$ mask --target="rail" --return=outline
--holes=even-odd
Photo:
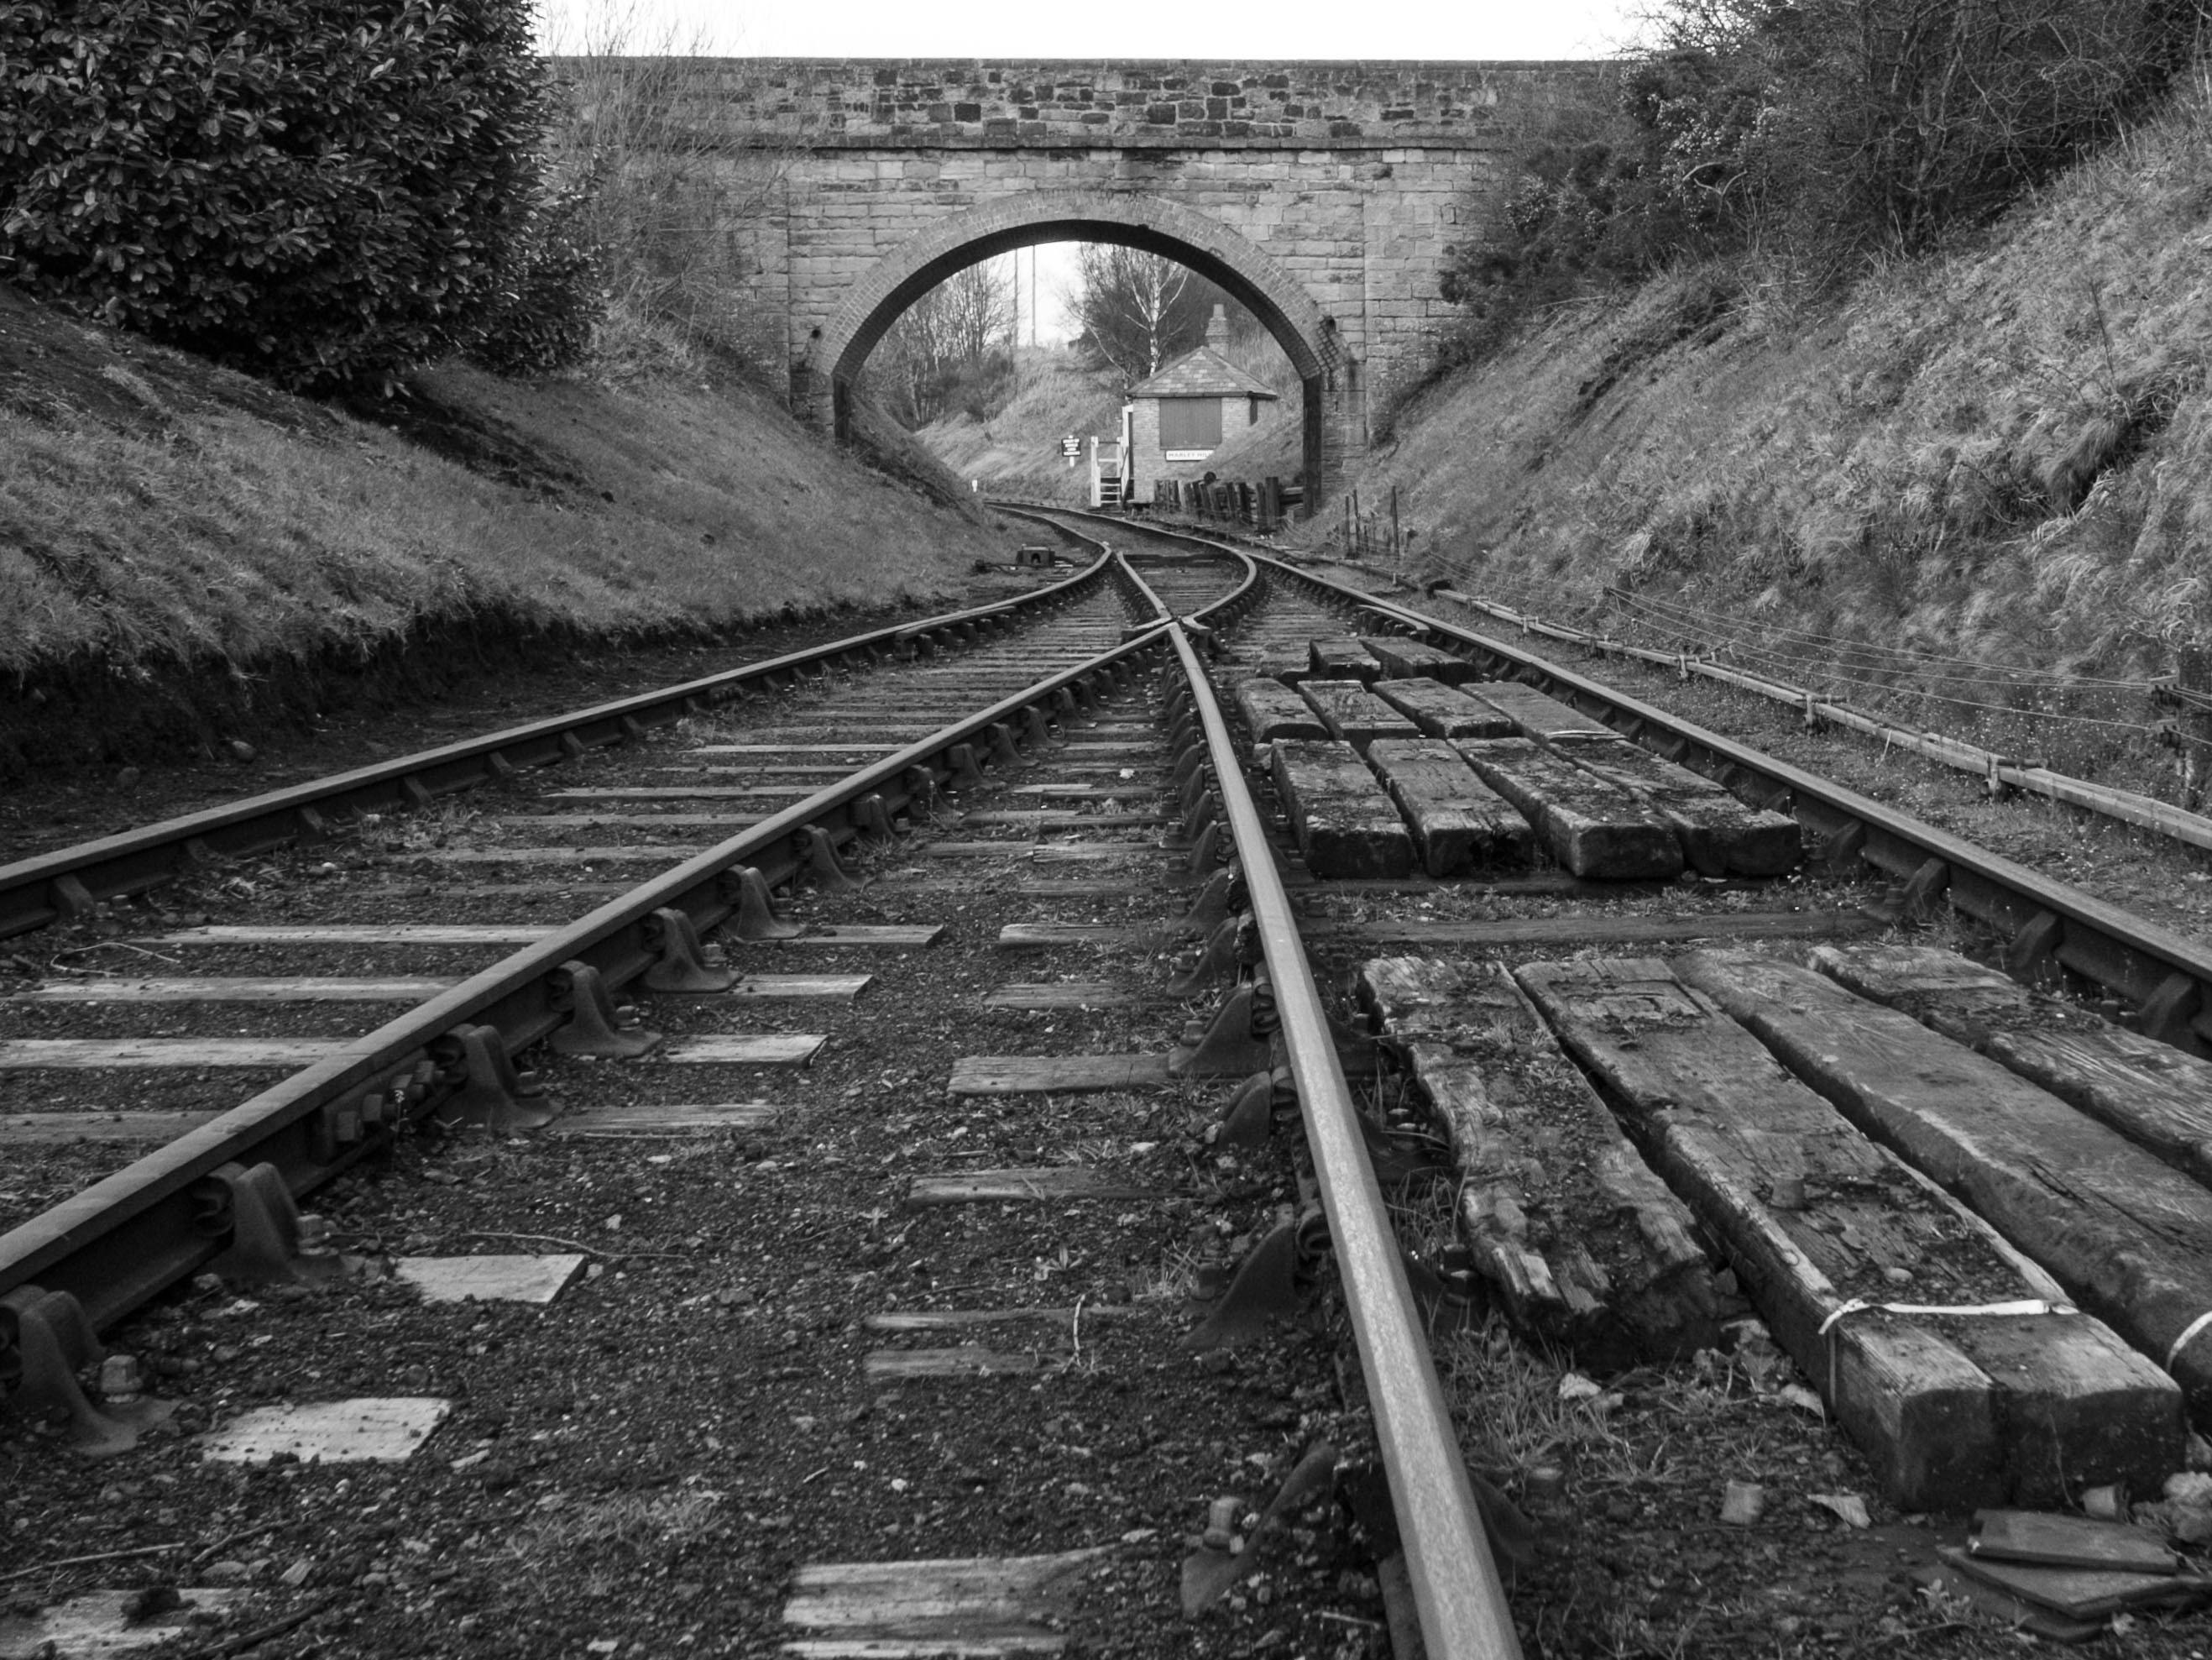
[[[1428,1347],[1427,1335],[1404,1274],[1385,1203],[1359,1132],[1357,1112],[1289,901],[1220,706],[1185,628],[1170,630],[1200,722],[1222,809],[1238,855],[1270,979],[1388,1476],[1427,1653],[1462,1660],[1516,1660],[1521,1650]]]
[[[1825,839],[1830,860],[1863,861],[1903,882],[1902,908],[1922,912],[1943,900],[2002,935],[2007,971],[2030,982],[2063,968],[2119,1000],[2144,1034],[2199,1055],[2212,1055],[2212,953],[2196,942],[1869,799],[1496,638],[1259,553],[1249,554],[1273,575],[1355,611],[1365,610],[1380,623],[1455,645],[1495,671],[1529,682],[1661,752],[1793,815]],[[1143,532],[1219,554],[1222,544],[1158,526]]]
[[[1902,880],[1906,910],[1927,909],[1942,898],[2005,936],[2007,970],[2028,980],[2063,967],[2099,985],[2131,1007],[2143,1033],[2198,1055],[2212,1054],[2212,953],[2189,939],[1898,811],[1489,635],[1262,557],[1279,575],[1429,637],[1449,642],[1641,741],[1650,736],[1655,749],[1794,815],[1825,838],[1832,860],[1852,856]]]
[[[325,831],[325,815],[416,806],[526,768],[553,764],[754,692],[781,689],[805,676],[907,648],[933,648],[939,636],[970,637],[1035,611],[1050,611],[1086,593],[1107,578],[1113,561],[1103,556],[1067,580],[1020,598],[884,628],[728,671],[138,828],[109,837],[0,866],[0,940],[88,911],[100,901],[134,893],[217,859],[243,857]]]
[[[1912,729],[1836,700],[1819,698],[1809,690],[1721,665],[1700,655],[1650,648],[1541,618],[1455,590],[1443,589],[1438,596],[1530,634],[1583,647],[1605,656],[1620,655],[1715,681],[1802,710],[1808,724],[1821,721],[1880,738],[1884,744],[1985,778],[1992,789],[2021,789],[2154,831],[2199,848],[2212,849],[2212,819],[2137,793],[2100,786],[1956,739]]]
[[[29,1286],[75,1296],[96,1328],[104,1328],[219,1255],[226,1240],[208,1225],[209,1184],[226,1165],[273,1164],[295,1198],[331,1179],[388,1139],[396,1115],[422,1118],[466,1086],[500,1088],[497,1067],[571,1018],[572,964],[593,969],[610,990],[628,984],[665,958],[671,934],[702,933],[743,915],[748,893],[789,879],[820,853],[816,830],[834,847],[934,796],[940,781],[1015,746],[1018,733],[1041,733],[1052,709],[1067,708],[1163,649],[1164,624],[1152,624],[1094,659],[1046,678],[848,775],[567,924],[0,1237],[0,1297]],[[1086,575],[1126,575],[1127,567],[1103,556]]]

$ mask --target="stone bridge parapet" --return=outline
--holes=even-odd
[[[870,350],[907,304],[964,265],[1038,241],[1116,241],[1175,257],[1219,283],[1267,324],[1304,384],[1306,500],[1311,511],[1367,447],[1370,415],[1425,375],[1451,308],[1437,290],[1448,246],[1468,234],[1471,211],[1496,187],[1502,105],[1543,96],[1551,83],[1605,74],[1599,64],[732,59],[688,62],[672,94],[679,128],[721,155],[769,204],[744,227],[756,270],[737,307],[744,334],[763,363],[788,372],[795,410],[839,427]]]

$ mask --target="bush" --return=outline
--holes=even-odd
[[[295,386],[315,387],[372,380],[466,344],[520,280],[539,177],[532,150],[544,120],[544,79],[532,51],[526,0],[10,0],[0,18],[0,278],[82,312]],[[558,259],[540,265],[532,280],[550,280]]]
[[[1547,103],[1500,112],[1514,137],[1512,170],[1474,240],[1454,252],[1443,275],[1442,292],[1466,309],[1457,353],[1479,356],[1531,308],[1641,276],[1678,257],[1758,250],[1816,276],[1839,273],[1869,253],[1924,250],[1957,226],[1981,222],[2107,136],[2203,47],[2205,0],[1660,0],[1652,47],[1627,64],[1610,89],[1553,90]]]
[[[574,367],[590,357],[596,331],[606,315],[608,295],[603,273],[603,252],[587,235],[586,222],[590,207],[590,185],[583,182],[558,192],[537,208],[493,309],[471,342],[468,356],[483,367],[503,375],[538,374]]]

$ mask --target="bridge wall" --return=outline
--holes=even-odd
[[[1148,246],[1201,268],[1265,318],[1325,409],[1319,421],[1329,473],[1364,450],[1371,414],[1423,374],[1449,307],[1437,293],[1442,260],[1480,198],[1495,186],[1500,100],[1540,95],[1547,84],[1603,73],[1595,64],[1028,62],[752,59],[702,62],[679,95],[684,125],[728,148],[733,167],[773,170],[772,209],[751,230],[758,274],[740,305],[758,356],[788,370],[797,407],[825,418],[877,337],[914,295],[962,264],[1031,242],[1088,237]]]

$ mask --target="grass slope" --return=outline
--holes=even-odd
[[[1396,482],[1431,569],[1504,599],[1603,616],[1610,628],[1721,648],[1752,666],[1808,677],[1865,701],[1906,702],[1951,730],[2011,730],[2021,745],[2091,774],[2123,752],[2150,757],[2159,713],[2138,683],[2172,669],[2176,648],[2212,642],[2212,88],[2201,77],[2160,117],[2024,204],[1967,246],[1868,275],[1843,299],[1809,306],[1774,299],[1749,265],[1674,272],[1628,297],[1559,314],[1484,364],[1443,382],[1398,417],[1395,441],[1367,470],[1367,495]],[[2057,687],[2052,672],[2137,684]]]
[[[830,449],[754,387],[668,372],[617,382],[579,378],[507,382],[460,366],[422,373],[389,425],[286,396],[185,355],[71,320],[0,288],[0,746],[37,753],[36,729],[101,687],[149,691],[209,675],[246,682],[304,664],[343,665],[460,628],[482,635],[616,640],[712,631],[792,613],[949,596],[974,557],[983,519],[903,434],[878,435],[877,466]]]
[[[1088,438],[1113,439],[1119,429],[1120,380],[1112,371],[1089,368],[1071,349],[1023,348],[1017,355],[1016,391],[1006,406],[983,420],[957,410],[915,432],[914,437],[958,478],[981,480],[985,491],[1046,501],[1081,502],[1088,489]],[[1077,466],[1070,469],[1060,457],[1060,442],[1070,432],[1085,445]]]

